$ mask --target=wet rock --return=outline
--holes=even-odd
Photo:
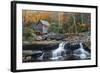
[[[33,51],[33,54],[31,56],[35,58],[39,57],[44,53],[41,51]]]
[[[42,36],[38,36],[37,35],[36,40],[39,41],[43,40]]]
[[[65,40],[61,45],[61,43],[54,45],[28,45],[28,48],[26,45],[26,47],[24,46],[25,49],[27,47],[27,49],[30,48],[32,48],[30,52],[30,50],[25,50],[24,51],[23,50],[24,56],[25,54],[28,59],[26,60],[31,59],[31,62],[32,61],[36,61],[34,62],[41,61],[54,61],[59,60],[57,61],[62,60],[60,61],[65,60],[77,60],[90,59],[91,57],[91,50],[83,43],[75,42],[77,43],[67,43]],[[56,49],[57,51],[54,53],[53,53]],[[53,55],[53,54],[58,54],[54,56]],[[30,57],[31,55],[31,58]]]
[[[44,39],[57,40],[62,40],[66,37],[65,36],[64,34],[60,34],[50,33],[48,34],[43,36]]]

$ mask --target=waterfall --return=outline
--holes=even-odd
[[[74,51],[74,54],[75,56],[80,58],[81,59],[86,59],[89,55],[90,57],[90,53],[84,50],[84,48],[82,44],[83,43],[78,44],[80,45],[80,49],[79,47],[78,49]]]
[[[64,55],[65,56],[66,56],[66,52],[64,48],[64,47],[66,43],[67,42],[62,42],[58,45],[60,46],[55,50],[52,51],[52,58],[50,59],[56,60],[61,59],[62,60]]]
[[[40,57],[36,58],[39,60],[43,60],[44,52]]]

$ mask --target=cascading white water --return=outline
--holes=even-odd
[[[39,58],[38,56],[38,60],[43,60],[44,52]]]
[[[88,53],[88,52],[84,50],[82,43],[80,43],[80,48],[74,51],[74,55],[80,58],[81,59],[83,59],[88,58],[86,57],[90,55],[90,53]]]
[[[66,56],[66,52],[64,48],[64,47],[66,43],[67,42],[61,42],[59,45],[59,47],[57,49],[52,51],[52,59],[56,59],[55,60],[59,59],[63,59],[63,56]],[[63,54],[63,55],[62,56],[62,54]]]

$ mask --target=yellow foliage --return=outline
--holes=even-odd
[[[40,19],[44,19],[43,20],[48,18],[49,14],[50,13],[46,12],[40,11],[42,12],[38,11],[27,10],[23,10],[22,15],[23,20],[24,24],[33,23],[37,23]]]

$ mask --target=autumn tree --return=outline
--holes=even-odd
[[[26,25],[35,24],[40,20],[42,19],[45,20],[48,18],[49,13],[47,12],[41,11],[37,11],[27,10],[23,10],[22,14],[23,24]]]

